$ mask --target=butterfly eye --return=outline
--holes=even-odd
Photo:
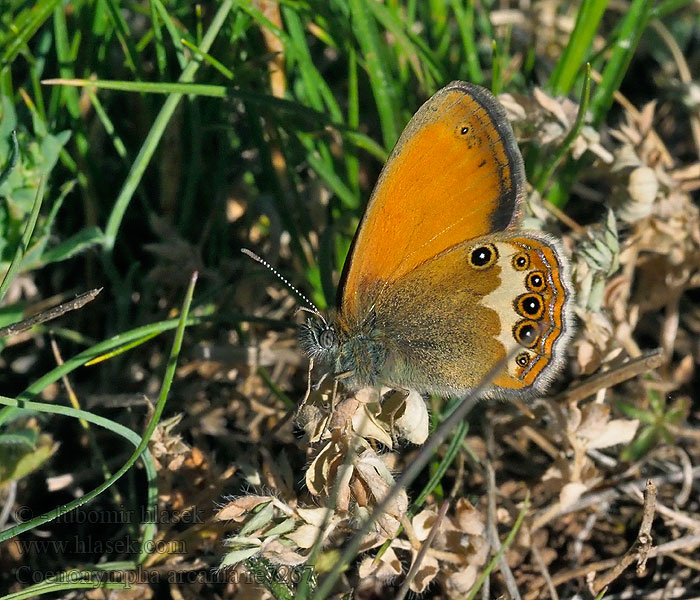
[[[469,256],[469,262],[472,267],[476,269],[486,269],[495,263],[498,258],[498,251],[495,245],[491,244],[480,246],[472,250]]]
[[[512,265],[516,270],[521,271],[525,270],[529,267],[530,263],[529,256],[525,253],[519,253],[514,255],[512,261]]]
[[[530,355],[526,352],[521,352],[523,353],[518,354],[515,359],[516,363],[519,367],[527,367],[530,361]]]
[[[520,344],[528,348],[532,348],[537,343],[538,337],[537,333],[538,331],[538,326],[536,322],[529,320],[523,320],[516,324],[513,330],[513,334],[516,341]]]
[[[545,286],[544,275],[539,271],[534,271],[529,273],[526,279],[526,287],[531,291],[536,292],[540,292],[544,290]]]
[[[524,317],[528,317],[532,319],[538,319],[543,315],[544,307],[541,297],[537,294],[529,293],[528,294],[524,294],[516,298],[514,305],[517,313]]]
[[[336,335],[333,329],[328,328],[322,331],[319,336],[318,341],[319,345],[324,349],[329,349],[336,344]]]

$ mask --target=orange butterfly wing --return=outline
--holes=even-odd
[[[406,127],[381,173],[357,232],[341,280],[339,299],[343,315],[359,318],[381,286],[388,284],[444,250],[466,240],[506,228],[513,224],[524,187],[525,178],[521,156],[503,108],[486,89],[464,82],[453,82],[435,94],[417,111]]]

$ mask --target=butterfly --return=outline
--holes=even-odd
[[[572,292],[568,264],[559,241],[544,233],[518,230],[519,210],[526,189],[523,161],[504,109],[488,90],[459,80],[444,87],[422,105],[407,125],[382,171],[354,238],[339,284],[336,309],[326,318],[316,310],[300,329],[299,342],[314,363],[320,364],[352,390],[366,386],[387,386],[445,395],[464,396],[480,384],[490,371],[501,364],[489,387],[488,396],[517,398],[543,392],[562,366],[571,331]]]

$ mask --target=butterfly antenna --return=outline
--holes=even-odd
[[[323,314],[315,310],[308,307],[300,306],[302,307],[298,307],[296,312],[302,311],[305,312],[312,314],[321,320],[324,324],[324,325],[328,326],[328,324]]]
[[[312,301],[292,284],[271,265],[265,260],[247,248],[242,248],[241,251],[249,257],[261,264],[273,273],[277,277],[300,299],[308,305],[308,307],[300,307],[300,309],[318,316],[324,323],[326,322],[320,311]]]

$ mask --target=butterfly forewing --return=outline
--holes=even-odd
[[[524,186],[524,171],[519,151],[504,111],[491,94],[482,88],[463,82],[455,82],[439,91],[418,110],[405,129],[382,172],[357,232],[341,281],[340,310],[349,318],[360,318],[384,287],[446,249],[466,240],[506,228],[513,223]]]

